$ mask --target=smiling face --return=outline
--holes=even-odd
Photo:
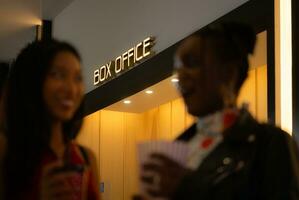
[[[202,117],[221,109],[226,105],[226,100],[232,96],[231,92],[225,92],[228,91],[235,91],[230,89],[235,87],[235,71],[231,68],[224,65],[216,55],[211,44],[209,40],[201,38],[197,36],[192,36],[185,40],[178,49],[176,53],[175,70],[176,68],[179,80],[179,88],[189,113],[195,116]]]
[[[80,61],[78,59],[74,54],[66,51],[61,52],[57,53],[53,60],[49,70],[46,76],[43,87],[43,99],[46,107],[52,119],[64,122],[70,120],[74,115],[81,103],[83,96],[84,88],[82,78]]]

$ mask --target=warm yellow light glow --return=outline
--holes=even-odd
[[[36,19],[33,23],[34,25],[38,25],[41,26],[42,24],[42,20],[40,19]]]
[[[292,17],[291,6],[291,0],[279,0],[279,42],[279,51],[280,57],[279,61],[280,69],[280,110],[280,127],[289,133],[292,134],[292,125],[293,121],[292,116],[292,22],[291,15]]]
[[[131,104],[131,101],[129,100],[124,100],[124,104]]]
[[[172,78],[171,81],[172,82],[174,83],[179,82],[179,79],[177,78]]]
[[[148,90],[144,92],[147,94],[153,94],[153,91],[152,90]]]

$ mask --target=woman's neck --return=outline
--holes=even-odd
[[[50,147],[52,151],[56,154],[58,158],[62,158],[64,154],[65,149],[65,145],[63,136],[62,123],[60,122],[53,122],[51,128],[50,146]]]

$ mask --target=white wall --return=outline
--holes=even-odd
[[[51,20],[57,16],[58,14],[62,12],[62,10],[72,3],[75,0],[41,0],[42,2],[41,8],[42,10],[42,19],[47,20]]]
[[[0,61],[10,61],[15,58],[21,49],[30,42],[31,42],[35,39],[35,35],[36,25],[41,24],[41,19],[40,0],[0,0]]]
[[[83,59],[85,84],[87,92],[94,90],[93,81],[93,71],[102,65],[120,55],[138,42],[143,40],[147,36],[156,36],[156,43],[154,50],[158,53],[168,47],[209,23],[227,13],[237,7],[246,2],[248,0],[153,0],[149,1],[139,0],[76,0],[55,18],[53,27],[54,37],[72,42],[78,48],[82,55]]]

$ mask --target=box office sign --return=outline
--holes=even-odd
[[[133,68],[138,63],[153,54],[152,48],[154,45],[154,39],[153,37],[149,37],[140,42],[136,45],[125,52],[121,55],[117,57],[113,60],[107,63],[94,71],[94,84],[95,86],[99,86],[108,81],[122,74],[131,68]]]

